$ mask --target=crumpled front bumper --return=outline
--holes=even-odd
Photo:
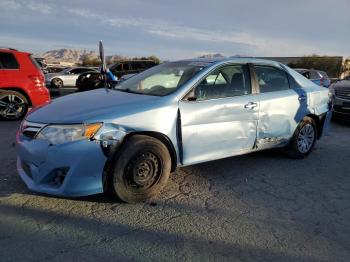
[[[50,145],[46,140],[36,139],[29,139],[19,134],[17,136],[17,169],[20,176],[30,190],[53,195],[68,197],[76,197],[102,193],[103,191],[103,173],[105,164],[107,159],[102,150],[100,144],[87,140],[83,140],[57,145]]]

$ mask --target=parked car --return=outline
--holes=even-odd
[[[158,64],[151,60],[126,60],[114,64],[109,67],[109,69],[119,80],[123,81],[127,78],[131,77],[131,76],[141,72]],[[77,78],[76,85],[79,91],[84,91],[96,89],[101,88],[104,84],[101,80],[100,73],[87,72],[82,74]]]
[[[276,62],[249,58],[235,58],[218,60],[200,59],[165,63],[151,68],[126,80],[112,89],[100,89],[75,94],[55,100],[48,105],[29,114],[21,126],[17,136],[18,155],[17,166],[20,176],[31,190],[61,196],[81,196],[100,193],[108,191],[127,202],[143,201],[156,195],[164,186],[170,174],[176,167],[190,165],[271,148],[285,148],[289,155],[295,158],[305,158],[312,150],[316,142],[321,136],[330,119],[328,89],[316,85],[288,67]]]
[[[45,88],[44,76],[39,66],[33,58],[30,53],[18,51],[19,50],[8,48],[0,48],[0,118],[8,120],[15,120],[23,118],[26,114],[29,107],[33,107],[40,106],[49,102],[50,102],[50,96],[49,91]]]
[[[45,79],[46,83],[47,86],[53,88],[74,87],[76,83],[76,81],[80,74],[88,72],[99,72],[95,69],[86,67],[72,67],[74,68],[69,68],[65,69],[58,73],[50,73],[45,75]]]
[[[330,86],[331,82],[326,72],[318,70],[310,69],[294,69],[305,77],[309,79],[316,84],[320,86],[327,87],[327,88]]]
[[[350,76],[348,76],[343,79],[336,82],[331,85],[329,89],[332,95],[333,107],[333,114],[335,118],[348,119],[349,121],[350,117]]]
[[[47,66],[45,69],[44,74],[54,73],[58,73],[61,72],[66,69],[69,69],[70,67],[54,66]]]

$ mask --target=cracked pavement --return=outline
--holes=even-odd
[[[330,135],[321,139],[309,157],[303,160],[291,160],[277,150],[259,152],[178,169],[172,176],[161,195],[147,203],[131,205],[103,195],[71,199],[59,198],[30,192],[16,173],[15,162],[15,134],[19,122],[0,122],[0,261],[158,261],[350,261],[350,125],[333,121]]]

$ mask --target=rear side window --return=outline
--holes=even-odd
[[[288,90],[289,88],[289,84],[287,74],[282,70],[271,66],[259,65],[255,65],[254,67],[258,80],[260,89],[260,93],[272,92],[277,91]]]
[[[19,69],[19,65],[15,57],[12,53],[0,52],[0,63],[1,69]]]

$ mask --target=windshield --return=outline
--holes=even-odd
[[[116,90],[124,91],[126,92],[143,94],[148,95],[161,96],[165,96],[173,92],[179,88],[183,85],[200,71],[206,66],[210,63],[206,63],[187,61],[183,61],[181,62],[170,62],[159,65],[151,68],[126,80],[115,87]]]

